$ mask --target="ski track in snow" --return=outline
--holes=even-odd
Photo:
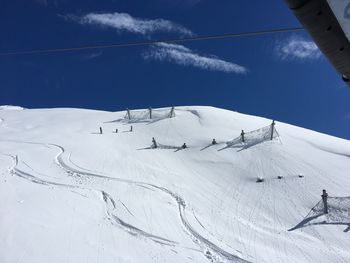
[[[239,257],[224,250],[209,240],[200,235],[188,221],[186,217],[186,205],[185,200],[175,193],[166,188],[148,183],[112,177],[95,172],[79,167],[79,170],[66,164],[62,157],[65,152],[65,148],[57,144],[15,141],[6,141],[9,142],[31,144],[44,146],[48,148],[51,146],[55,147],[59,149],[59,153],[54,157],[55,163],[69,175],[74,175],[92,177],[106,180],[110,180],[128,184],[139,187],[161,191],[171,197],[177,204],[181,224],[186,234],[190,236],[193,242],[198,245],[206,258],[212,262],[236,262],[243,263],[250,262]],[[79,189],[99,192],[106,206],[107,215],[110,220],[129,233],[136,236],[140,236],[151,240],[162,245],[174,246],[179,244],[174,241],[148,233],[122,220],[113,213],[116,208],[116,203],[112,197],[106,191],[81,187],[81,186],[58,183],[42,179],[16,168],[19,163],[19,157],[10,155],[16,161],[11,169],[12,173],[22,178],[32,182],[48,186],[49,185],[67,188],[70,189]],[[131,214],[128,208],[123,204],[127,211]]]
[[[63,147],[58,145],[53,145],[57,147],[62,151],[56,156],[56,161],[58,165],[59,165],[68,172],[77,173],[83,175],[109,179],[110,180],[115,180],[121,182],[132,184],[137,186],[141,185],[150,187],[154,189],[157,189],[171,196],[176,202],[178,206],[179,215],[181,220],[182,224],[190,235],[192,236],[192,240],[202,248],[205,252],[206,257],[214,262],[225,260],[232,262],[249,262],[225,251],[210,241],[201,236],[188,222],[185,215],[185,211],[186,203],[180,196],[173,192],[163,187],[158,186],[151,184],[137,181],[133,181],[117,178],[107,176],[88,172],[79,171],[72,167],[70,167],[63,161],[62,156],[65,151]]]
[[[11,158],[11,159],[13,163],[10,167],[9,166],[7,170],[10,174],[11,173],[18,163],[18,157],[15,155],[1,153],[1,155]]]
[[[135,236],[142,236],[150,239],[158,243],[165,245],[172,245],[177,244],[172,241],[146,232],[125,222],[112,213],[116,209],[116,205],[114,199],[106,192],[102,190],[97,190],[74,185],[58,183],[42,179],[34,175],[17,168],[16,167],[19,163],[19,158],[16,156],[9,155],[14,159],[15,163],[10,169],[11,173],[19,177],[37,184],[48,186],[55,186],[62,187],[70,189],[78,189],[92,191],[100,193],[102,198],[106,204],[107,212],[109,219],[114,219],[115,224],[116,223],[125,230],[129,233]],[[35,172],[33,168],[31,168],[28,164],[24,164],[29,168]],[[125,205],[123,205],[129,213],[131,213]],[[73,193],[77,192],[72,191]],[[80,195],[80,193],[76,193]],[[24,163],[23,161],[20,162]]]
[[[116,205],[114,200],[107,192],[103,191],[101,191],[103,200],[106,204],[107,209],[107,213],[109,217],[110,220],[112,220],[128,232],[133,235],[138,235],[152,240],[155,242],[165,245],[169,245],[173,246],[177,243],[168,239],[153,235],[142,230],[132,225],[127,223],[112,213],[116,209]]]

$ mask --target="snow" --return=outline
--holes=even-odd
[[[0,111],[0,262],[60,262],[294,262],[350,262],[350,220],[349,174],[350,168],[350,142],[345,140],[276,121],[277,136],[271,141],[265,135],[271,120],[211,107],[176,107],[174,116],[169,119],[170,108],[153,110],[154,119],[150,120],[146,110],[137,110],[136,118],[128,119],[126,112],[108,112],[78,109],[33,109]],[[324,215],[320,206],[322,188],[330,194],[330,214]],[[232,141],[240,135],[243,129],[252,143],[232,145]],[[152,136],[162,147],[152,148]],[[262,182],[256,184],[257,178],[263,178]],[[103,127],[103,134],[99,134],[99,127]],[[184,142],[189,148],[181,149]],[[217,144],[211,144],[214,137]]]
[[[22,110],[26,108],[24,108],[19,106],[5,105],[1,105],[0,108],[0,110]]]

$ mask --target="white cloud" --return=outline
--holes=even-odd
[[[84,58],[89,60],[97,58],[101,56],[103,52],[101,51],[96,52],[90,53],[84,56]]]
[[[144,59],[149,60],[153,60],[173,62],[174,63],[185,66],[191,66],[203,69],[214,71],[220,71],[228,73],[235,73],[242,74],[247,73],[247,69],[244,67],[234,63],[225,61],[213,56],[206,56],[200,55],[185,47],[181,45],[175,44],[161,43],[152,46],[151,49],[143,54]]]
[[[180,25],[168,20],[160,19],[148,19],[136,18],[126,13],[120,13],[117,12],[113,13],[105,13],[103,14],[91,13],[84,16],[80,17],[69,15],[65,16],[66,19],[77,21],[81,24],[86,25],[98,25],[113,28],[120,32],[128,32],[137,34],[148,35],[155,33],[165,32],[170,33],[176,33],[181,35],[185,35],[189,36],[194,34],[190,30]]]
[[[283,59],[281,60],[296,59],[302,60],[309,59],[316,59],[320,57],[321,53],[317,46],[314,42],[306,40],[300,37],[296,36],[292,36],[283,41],[277,43],[276,46],[275,50],[279,58]]]

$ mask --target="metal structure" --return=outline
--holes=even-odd
[[[342,78],[350,87],[350,44],[349,40],[350,36],[350,0],[286,0],[287,4],[297,18],[313,39],[315,43],[342,77]]]

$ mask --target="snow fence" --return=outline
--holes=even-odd
[[[275,127],[274,122],[273,124],[262,128],[245,133],[244,133],[232,140],[225,143],[228,145],[224,148],[235,147],[249,147],[263,142],[266,141],[272,140],[279,137],[279,135]]]
[[[327,198],[328,210],[328,214],[326,214],[327,223],[348,223],[350,226],[350,197],[329,197]],[[324,213],[324,206],[322,201],[321,201],[313,208],[312,209],[307,217],[314,217]]]
[[[175,110],[173,106],[172,108],[164,109],[151,109],[151,108],[144,110],[127,110],[126,114],[124,118],[124,119],[134,121],[141,121],[158,120],[175,117]]]

